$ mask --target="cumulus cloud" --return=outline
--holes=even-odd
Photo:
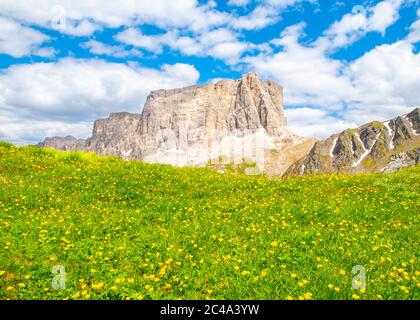
[[[360,125],[375,119],[384,120],[409,111],[413,108],[420,105],[420,92],[418,88],[420,81],[420,54],[416,52],[413,44],[406,40],[378,46],[352,62],[343,62],[330,57],[327,50],[317,42],[302,45],[299,40],[304,31],[304,24],[299,24],[288,28],[282,33],[280,38],[274,40],[270,43],[277,48],[275,52],[246,57],[243,61],[247,64],[248,69],[257,71],[265,78],[275,79],[285,87],[285,101],[288,106],[300,107],[288,112],[297,119],[296,115],[300,113],[304,117],[307,110],[302,108],[310,106],[328,114],[311,112],[319,126],[309,124],[307,129],[303,128],[307,125],[306,121],[291,123],[299,133],[307,135],[310,130],[319,137],[327,132],[334,133],[336,128],[329,120],[338,119],[343,120],[336,120],[339,127],[343,124],[355,124]]]
[[[326,110],[315,109],[306,107],[301,108],[285,108],[285,114],[288,119],[289,127],[300,135],[305,137],[326,138],[334,132],[340,132],[348,128],[357,127],[357,123],[355,122],[339,119],[328,114]]]
[[[165,88],[182,87],[196,83],[199,77],[199,73],[193,66],[184,64],[165,65],[159,70],[133,66],[129,67],[123,64],[109,63],[99,60],[85,60],[65,59],[55,63],[39,63],[27,65],[17,65],[11,67],[0,74],[0,135],[7,140],[34,142],[43,139],[45,132],[55,135],[64,132],[56,129],[62,124],[66,132],[78,135],[79,128],[86,128],[86,123],[90,123],[96,119],[103,117],[116,110],[134,112],[141,112],[145,99],[151,90]],[[22,124],[34,123],[30,130],[24,134]],[[41,131],[43,123],[46,127]],[[12,123],[21,124],[13,126]],[[86,134],[84,130],[81,135]]]
[[[348,46],[370,32],[378,32],[384,34],[386,30],[398,20],[399,16],[399,11],[404,1],[402,0],[386,0],[376,4],[375,6],[371,7],[355,6],[352,12],[343,16],[340,20],[335,22],[324,32],[324,36],[318,39],[317,46],[321,46],[328,50],[335,50],[339,48]]]
[[[419,20],[420,14],[420,9],[418,9],[417,12],[417,19],[410,27],[410,32],[408,36],[408,40],[412,43],[416,43],[420,42],[420,18]]]
[[[186,55],[211,56],[231,64],[235,64],[244,52],[257,48],[244,41],[240,40],[241,34],[236,34],[235,39],[219,37],[218,43],[206,44],[203,39],[222,30],[229,30],[231,34],[245,30],[254,30],[261,29],[278,21],[281,14],[285,9],[304,2],[315,2],[315,0],[265,0],[256,2],[255,6],[249,13],[239,14],[237,12],[219,11],[214,0],[203,3],[196,0],[155,0],[151,6],[148,1],[140,0],[103,1],[97,0],[76,1],[60,0],[18,0],[14,1],[0,0],[0,7],[3,15],[7,17],[9,24],[14,23],[13,32],[9,32],[6,28],[2,28],[9,36],[0,37],[3,41],[0,45],[3,52],[14,56],[32,54],[37,54],[37,50],[31,50],[32,46],[36,46],[47,40],[42,34],[32,29],[24,27],[20,24],[32,25],[56,31],[66,35],[82,37],[91,36],[96,32],[109,28],[114,29],[125,27],[123,31],[119,33],[115,39],[123,43],[158,54],[162,53],[165,45]],[[93,54],[120,57],[126,57],[136,53],[127,51],[117,46],[106,46],[100,42],[91,39],[83,45]],[[146,24],[155,26],[163,30],[163,34],[144,34],[139,28]],[[250,4],[248,0],[231,0],[229,5],[236,6]],[[39,50],[40,56],[44,57],[53,56],[53,51]],[[18,34],[15,40],[10,34]]]
[[[285,87],[285,100],[290,105],[311,105],[333,109],[339,109],[344,101],[351,101],[353,96],[353,89],[348,78],[340,75],[344,65],[341,61],[332,60],[325,56],[324,51],[316,47],[307,47],[300,44],[299,39],[303,32],[304,24],[298,24],[285,29],[280,38],[272,41],[273,44],[282,48],[279,52],[246,57],[243,61],[249,65],[251,69],[256,70],[264,77],[276,80]]]
[[[154,24],[163,27],[184,27],[196,23],[200,20],[209,25],[222,21],[223,16],[217,17],[217,12],[206,6],[200,6],[196,0],[182,0],[178,1],[166,0],[154,0],[152,6],[149,1],[135,0],[106,1],[96,0],[77,1],[57,0],[17,0],[13,1],[5,0],[0,0],[0,6],[4,15],[7,15],[26,22],[40,25],[46,27],[52,27],[59,19],[67,25],[59,31],[80,34],[87,34],[92,32],[101,27],[117,28],[123,26],[130,26],[137,23],[141,24],[145,23]],[[71,30],[66,30],[68,25]],[[208,20],[204,19],[208,16]]]
[[[310,3],[316,3],[318,0],[261,0],[258,4],[249,14],[241,16],[235,17],[230,21],[230,26],[236,29],[243,30],[256,30],[261,29],[275,23],[279,21],[281,17],[279,14],[288,8],[292,8],[300,5],[305,2]],[[234,3],[240,3],[244,0],[234,0]]]
[[[126,50],[123,46],[115,45],[109,45],[105,43],[98,41],[94,40],[90,40],[81,44],[81,47],[89,50],[89,52],[95,55],[104,56],[110,56],[118,58],[125,58],[131,56],[136,56],[138,57],[142,55],[137,49]]]
[[[229,0],[227,4],[230,6],[246,6],[252,1],[250,0]]]
[[[279,8],[283,8],[301,3],[306,1],[304,0],[264,0],[263,2],[277,7]],[[306,2],[316,2],[316,0],[307,0]]]
[[[304,24],[295,25],[285,30],[279,39],[272,40],[272,45],[282,47],[279,52],[246,58],[245,62],[250,63],[250,68],[258,71],[267,77],[276,79],[285,86],[286,103],[301,107],[287,110],[291,127],[302,135],[319,137],[323,137],[346,128],[360,125],[373,120],[386,120],[407,112],[420,104],[420,94],[417,88],[420,81],[420,56],[411,44],[416,42],[417,21],[411,26],[408,41],[404,40],[392,44],[380,45],[373,49],[354,61],[349,63],[333,59],[329,55],[329,50],[349,45],[369,31],[383,32],[398,19],[398,11],[403,1],[384,1],[371,8],[363,18],[359,12],[344,16],[339,22],[335,23],[318,39],[312,43],[302,45],[299,40],[304,34]],[[358,25],[364,26],[358,29]]]
[[[55,57],[58,51],[53,47],[43,47],[36,49],[33,53],[33,55],[38,56],[44,58],[51,58]]]
[[[49,39],[49,37],[38,31],[28,27],[26,27],[10,19],[0,16],[0,53],[4,53],[12,56],[18,58],[32,54],[42,56],[49,56],[51,52],[47,53],[45,49],[40,49],[41,44]]]
[[[359,103],[349,107],[346,113],[346,118],[361,122],[365,122],[373,119],[384,120],[409,111],[416,106],[420,106],[420,92],[418,89],[420,81],[420,54],[414,52],[414,48],[412,44],[406,41],[400,41],[390,45],[381,45],[368,52],[358,59],[349,65],[345,72],[350,79],[359,99]]]
[[[417,20],[416,22],[412,24],[410,31],[410,33],[408,37],[408,40],[413,43],[417,43],[420,42],[420,20]]]
[[[236,18],[232,20],[231,24],[235,29],[254,30],[259,29],[274,23],[274,22],[278,21],[279,17],[277,13],[277,8],[270,6],[257,6],[251,13],[245,16],[241,16]]]
[[[375,31],[384,34],[388,27],[394,24],[399,18],[399,11],[401,7],[405,0],[386,0],[388,1],[383,1],[379,3],[371,9],[370,8],[371,13],[368,18],[367,25],[367,31]]]
[[[118,28],[122,26],[130,27],[145,24],[152,24],[165,29],[174,28],[188,28],[195,31],[208,29],[214,27],[228,24],[234,16],[230,14],[216,10],[211,1],[206,4],[201,4],[196,0],[182,0],[178,1],[168,0],[154,0],[152,6],[149,1],[137,0],[104,1],[98,0],[73,1],[61,0],[18,0],[14,1],[0,0],[0,5],[3,14],[30,24],[35,24],[48,28],[53,28],[59,25],[58,32],[76,35],[88,35],[102,28]]]
[[[175,31],[153,35],[145,35],[139,30],[133,28],[129,28],[117,34],[114,38],[122,43],[146,50],[155,54],[160,54],[165,47],[178,51],[187,56],[210,56],[224,61],[229,64],[233,64],[237,63],[244,52],[253,46],[249,43],[245,42],[238,39],[239,35],[231,30],[224,28],[214,29],[210,31],[206,31],[194,36],[186,35],[181,35]]]
[[[0,115],[0,122],[1,126],[0,131],[0,141],[8,141],[17,145],[37,144],[46,137],[58,136],[63,137],[70,135],[76,135],[81,138],[86,138],[90,136],[92,132],[92,123],[90,122],[70,123],[58,121],[40,120],[32,120],[22,119],[18,117],[7,117],[7,120],[4,116]]]
[[[135,47],[144,49],[151,52],[158,54],[162,52],[164,45],[170,42],[173,37],[175,37],[175,33],[168,33],[156,35],[144,35],[141,31],[134,28],[129,28],[117,34],[115,37],[116,40],[128,45],[131,45]]]
[[[262,28],[276,21],[283,10],[294,5],[304,2],[313,2],[317,0],[266,0],[258,1],[255,8],[250,15],[246,14],[242,16],[224,11],[218,11],[214,1],[202,3],[197,0],[154,0],[151,6],[151,1],[139,0],[125,0],[113,1],[91,0],[79,1],[57,0],[17,0],[13,1],[5,0],[0,0],[0,6],[2,10],[2,14],[29,24],[34,24],[47,28],[53,28],[62,33],[80,36],[92,35],[95,31],[105,28],[134,27],[146,24],[155,25],[165,30],[186,28],[195,32],[209,30],[213,28],[233,26],[240,29],[257,29]],[[251,0],[229,0],[229,6],[246,6]]]

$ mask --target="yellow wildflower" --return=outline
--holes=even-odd
[[[115,279],[115,283],[120,284],[120,283],[124,283],[125,282],[125,278],[121,277],[119,277]]]
[[[311,293],[305,293],[304,296],[306,300],[309,300],[313,298],[313,294]]]
[[[91,285],[92,289],[99,290],[103,288],[104,287],[104,283],[100,282],[102,283],[94,284]]]

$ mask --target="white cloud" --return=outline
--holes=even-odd
[[[252,48],[251,44],[242,41],[238,39],[239,35],[231,30],[224,28],[220,28],[203,32],[194,36],[187,35],[183,36],[174,31],[153,35],[145,35],[140,31],[133,28],[129,28],[116,35],[115,39],[127,45],[131,45],[135,47],[143,49],[156,54],[161,54],[165,46],[173,50],[177,50],[183,54],[189,56],[193,55],[198,56],[210,56],[224,61],[229,64],[235,64],[246,50]]]
[[[240,34],[235,34],[235,39],[221,37],[229,33],[222,34],[218,41],[213,43],[214,47],[205,44],[203,39],[222,30],[229,30],[232,35],[236,31],[261,29],[279,20],[281,14],[286,8],[305,2],[315,2],[315,0],[265,0],[256,2],[256,6],[249,13],[241,15],[237,13],[217,10],[216,2],[212,1],[202,3],[197,0],[155,0],[151,6],[149,1],[139,0],[104,1],[98,0],[72,1],[66,0],[0,0],[1,14],[7,17],[8,24],[14,24],[13,32],[6,31],[6,28],[0,28],[0,36],[3,32],[8,35],[1,37],[0,49],[9,54],[19,56],[39,53],[42,57],[52,57],[55,53],[50,49],[32,50],[32,46],[38,46],[48,38],[37,31],[20,25],[19,23],[55,30],[64,34],[81,37],[91,36],[96,32],[108,28],[116,28],[127,27],[117,35],[116,40],[160,55],[165,45],[186,55],[210,56],[223,60],[229,64],[235,64],[244,52],[257,47],[239,39]],[[89,50],[94,53],[119,57],[129,56],[136,52],[128,52],[121,48],[113,46],[105,46],[98,42],[88,42]],[[141,32],[138,28],[145,24],[150,24],[165,30],[160,35],[148,35]],[[249,0],[232,0],[230,5],[244,5],[249,4]]]
[[[166,30],[179,29],[187,29],[194,32],[209,30],[213,28],[234,26],[238,29],[260,29],[278,20],[278,16],[287,8],[305,2],[315,3],[317,0],[267,0],[257,1],[256,7],[249,15],[239,16],[239,15],[217,10],[214,0],[203,4],[196,0],[156,0],[152,2],[144,0],[125,0],[113,1],[91,0],[78,1],[60,0],[0,0],[0,6],[2,14],[29,24],[35,24],[47,28],[55,28],[62,33],[80,36],[86,36],[104,28],[135,27],[145,24],[155,25]],[[249,4],[250,0],[230,0],[230,5],[243,6]]]
[[[227,4],[230,6],[246,6],[252,1],[250,0],[229,0]]]
[[[195,84],[199,77],[199,73],[193,66],[183,64],[165,65],[159,70],[140,67],[129,67],[123,64],[109,63],[98,60],[83,60],[65,59],[55,63],[39,63],[28,65],[18,65],[11,67],[0,74],[0,134],[4,139],[25,140],[31,143],[43,139],[45,131],[40,129],[45,122],[49,135],[61,134],[58,123],[65,123],[66,132],[78,135],[78,130],[89,122],[115,111],[141,112],[145,99],[151,90],[166,88],[180,87]],[[32,123],[37,124],[25,132],[20,124],[28,124]]]
[[[318,0],[263,0],[257,3],[259,4],[248,14],[243,16],[235,17],[230,20],[230,24],[234,29],[243,30],[256,30],[261,29],[275,23],[279,21],[281,17],[281,13],[286,9],[296,7],[305,2],[312,3],[316,3]],[[234,0],[240,2],[242,0]]]
[[[70,135],[76,135],[81,138],[86,138],[90,136],[92,131],[92,123],[90,122],[70,123],[61,121],[37,120],[29,120],[16,117],[8,117],[6,118],[0,115],[0,141],[7,141],[18,145],[37,144],[46,137],[58,136],[63,137]]]
[[[49,39],[49,37],[38,31],[28,27],[23,26],[10,19],[0,16],[0,53],[4,53],[12,56],[18,58],[32,54],[37,54],[44,57],[46,51],[39,51],[41,44]]]
[[[407,38],[412,43],[416,43],[420,42],[420,18],[419,20],[420,14],[420,9],[418,9],[417,14],[418,19],[410,26],[410,32]]]
[[[318,1],[316,0],[263,0],[262,2],[273,6],[279,9],[283,9],[291,6],[295,6],[300,4],[304,2],[315,3]]]
[[[355,122],[340,120],[330,115],[324,110],[302,107],[304,108],[292,108],[294,109],[286,108],[285,110],[285,114],[288,120],[289,128],[300,135],[306,137],[325,138],[329,136],[334,132],[340,132],[348,128],[357,127]]]
[[[364,32],[366,25],[366,17],[363,13],[359,13],[354,15],[350,14],[345,15],[342,19],[334,23],[324,32],[324,36],[319,38],[316,45],[329,50],[334,50],[338,48],[347,46],[354,42],[362,36]]]
[[[277,52],[262,54],[245,58],[243,62],[248,64],[247,69],[259,72],[263,77],[276,80],[285,87],[285,105],[303,108],[310,106],[337,115],[344,121],[338,125],[352,123],[359,125],[376,119],[384,120],[409,111],[413,108],[420,105],[420,92],[418,88],[420,81],[420,53],[415,53],[413,45],[408,41],[402,41],[389,45],[381,45],[368,52],[358,59],[350,63],[339,61],[330,57],[323,47],[312,44],[302,45],[298,40],[303,33],[303,23],[286,29],[279,39],[272,40],[272,45],[281,47]],[[332,125],[324,125],[333,118],[325,117],[316,118],[320,128],[316,130],[316,125],[309,125],[308,130],[298,123],[293,125],[299,134],[308,134],[309,129],[318,134],[333,133],[337,128]],[[297,109],[290,112],[293,117],[306,109]]]
[[[102,29],[102,26],[98,24],[92,22],[87,19],[83,19],[81,20],[67,20],[63,23],[62,27],[58,29],[60,31],[65,34],[71,35],[74,36],[89,36],[93,34],[95,32]]]
[[[345,71],[357,93],[360,103],[349,108],[346,113],[346,118],[361,122],[365,122],[374,119],[384,120],[409,111],[416,106],[420,106],[420,91],[418,90],[420,82],[420,55],[415,53],[412,44],[406,41],[402,41],[389,45],[382,45],[375,48],[351,64]]]
[[[242,54],[248,47],[247,43],[237,42],[223,42],[217,44],[208,51],[210,56],[226,61],[229,64],[235,64],[241,56]]]
[[[225,61],[230,64],[236,63],[244,52],[249,48],[250,48],[250,44],[240,41],[237,34],[227,29],[221,28],[205,33],[198,37],[202,55],[208,55]]]
[[[138,48],[141,48],[154,53],[159,54],[162,52],[164,44],[169,41],[172,34],[168,33],[169,34],[151,35],[145,35],[139,30],[133,28],[129,28],[119,33],[115,36],[115,40],[122,42],[122,43],[134,46]]]
[[[232,19],[231,24],[235,29],[254,30],[261,29],[277,21],[278,21],[279,17],[278,13],[278,9],[271,6],[258,6],[249,14],[245,16],[241,16],[236,18],[237,19]]]
[[[420,42],[420,20],[417,20],[416,22],[411,25],[410,33],[408,37],[408,40],[413,43],[417,43]]]
[[[141,54],[138,50],[134,49],[130,50],[126,50],[123,46],[114,46],[98,41],[94,40],[90,40],[90,41],[82,43],[81,47],[90,50],[88,51],[95,55],[106,56],[110,56],[119,58],[123,58],[131,56],[141,56]]]
[[[399,12],[400,8],[404,1],[402,0],[387,0],[379,3],[371,9],[371,14],[368,20],[367,31],[375,31],[384,34],[387,28],[395,23],[399,18]]]
[[[189,27],[196,30],[222,24],[227,23],[229,15],[218,11],[207,5],[201,5],[195,0],[154,0],[153,2],[141,0],[125,0],[113,1],[91,0],[79,1],[57,0],[0,0],[0,5],[3,14],[27,22],[50,28],[59,21],[63,22],[63,27],[58,30],[67,34],[81,35],[88,35],[103,27],[116,28],[123,26],[132,26],[148,23],[164,28],[179,27],[177,28]]]
[[[327,50],[335,50],[338,48],[345,47],[355,42],[370,32],[378,32],[384,34],[387,29],[399,19],[399,11],[404,1],[402,0],[385,0],[372,7],[355,6],[352,13],[344,15],[340,20],[335,22],[324,32],[324,36],[318,39],[317,45]]]
[[[187,56],[200,56],[204,55],[204,47],[201,42],[199,38],[195,38],[188,36],[182,36],[178,37],[178,38],[175,36],[171,38],[168,38],[168,43],[170,47],[174,50],[178,50],[179,51],[183,54]]]
[[[353,94],[353,89],[349,80],[341,75],[344,63],[327,58],[321,49],[314,47],[305,47],[298,42],[300,36],[303,32],[304,24],[299,24],[287,28],[282,34],[280,38],[273,41],[276,46],[282,46],[282,50],[273,54],[269,53],[243,59],[248,65],[250,69],[259,72],[263,77],[276,80],[285,87],[285,100],[290,105],[314,105],[327,107],[331,109],[341,108],[343,101],[351,101]]]
[[[33,54],[40,57],[47,58],[53,58],[57,54],[57,50],[55,48],[51,47],[41,47],[43,48],[38,48]]]

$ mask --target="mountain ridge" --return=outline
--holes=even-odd
[[[388,172],[419,163],[420,153],[420,112],[418,107],[409,113],[384,122],[374,121],[353,129],[348,129],[323,140],[318,140],[299,137],[287,128],[287,122],[283,106],[283,88],[274,81],[260,79],[256,73],[247,73],[237,80],[222,80],[218,82],[173,89],[152,91],[147,98],[141,114],[122,112],[112,112],[108,118],[95,120],[92,135],[89,139],[78,139],[71,136],[46,138],[38,147],[49,147],[66,151],[76,150],[93,152],[107,156],[117,156],[127,160],[141,160],[146,162],[168,164],[179,166],[208,166],[224,171],[225,166],[233,164],[239,166],[245,163],[254,163],[256,167],[246,173],[251,174],[264,173],[268,175],[281,176],[305,175],[320,173],[343,173]]]
[[[319,173],[342,173],[391,172],[407,166],[417,165],[420,161],[420,108],[416,108],[409,113],[384,122],[374,121],[353,129],[348,129],[338,134],[334,134],[327,139],[316,142],[309,153],[290,167],[283,176],[303,175]]]
[[[147,98],[141,115],[124,112],[110,114],[108,118],[95,121],[91,137],[85,140],[72,137],[58,137],[48,138],[38,146],[66,150],[94,151],[99,154],[117,156],[129,160],[142,160],[146,162],[170,164],[180,166],[191,165],[206,166],[210,162],[217,165],[238,164],[244,161],[257,163],[258,172],[265,172],[271,175],[281,175],[296,161],[307,153],[314,143],[312,139],[301,138],[288,129],[283,107],[283,88],[273,81],[260,79],[256,73],[247,73],[239,80],[222,80],[213,84],[198,85],[185,88],[152,91]],[[282,150],[289,150],[291,146],[296,146],[292,152],[282,152]]]

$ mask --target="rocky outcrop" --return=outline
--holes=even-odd
[[[287,122],[283,109],[283,89],[275,81],[261,81],[256,73],[245,74],[240,80],[224,80],[216,83],[179,89],[153,91],[147,99],[142,114],[114,113],[107,118],[95,122],[92,137],[86,140],[75,139],[71,137],[61,138],[49,138],[40,144],[41,147],[50,147],[63,150],[73,150],[92,151],[104,155],[118,156],[130,160],[138,159],[154,163],[163,163],[181,166],[186,165],[206,165],[210,163],[239,163],[244,161],[257,163],[259,170],[275,175],[280,175],[294,162],[305,155],[313,145],[314,141],[298,137],[287,129]],[[293,149],[295,152],[282,152],[287,149]]]
[[[391,155],[389,163],[381,170],[381,172],[386,173],[394,172],[406,167],[413,166],[420,163],[420,147],[415,149],[408,152],[402,152],[395,155]]]
[[[353,173],[376,172],[390,172],[398,170],[404,167],[418,164],[420,159],[420,109],[418,108],[409,113],[386,122],[373,122],[356,129],[349,129],[339,134],[334,135],[327,139],[316,143],[308,154],[290,167],[284,176],[305,175],[317,173]]]
[[[65,151],[77,150],[85,148],[86,144],[86,141],[82,139],[76,139],[75,137],[71,136],[68,136],[64,137],[56,137],[46,138],[44,142],[38,145],[41,146],[47,146],[51,148],[58,149]]]

